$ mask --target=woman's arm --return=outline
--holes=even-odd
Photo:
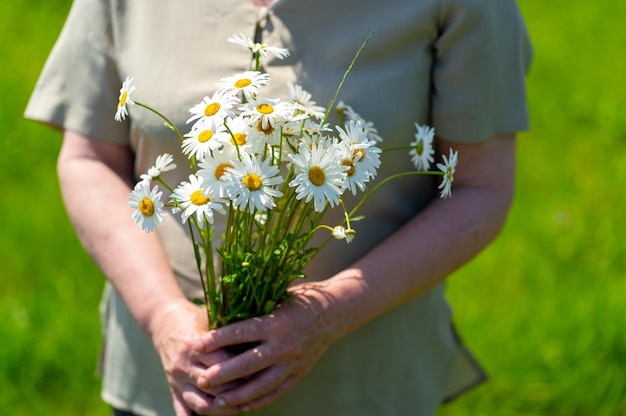
[[[270,315],[231,325],[206,334],[196,348],[201,352],[240,342],[261,342],[258,347],[230,360],[209,368],[198,381],[199,387],[208,388],[232,380],[256,375],[248,383],[221,395],[216,401],[216,414],[233,414],[242,409],[261,407],[271,402],[288,390],[309,371],[330,343],[378,316],[420,295],[470,260],[497,236],[506,218],[514,193],[515,169],[515,140],[513,136],[504,136],[473,144],[454,143],[441,138],[437,140],[440,153],[447,154],[450,147],[460,152],[454,180],[452,198],[435,199],[426,209],[348,269],[322,282],[306,282],[294,288],[291,306],[283,305]]]
[[[58,173],[62,194],[68,214],[82,244],[120,295],[139,325],[152,339],[162,359],[173,396],[177,415],[192,415],[186,402],[196,410],[200,410],[210,405],[209,397],[195,388],[195,381],[201,370],[227,356],[225,352],[219,351],[212,355],[200,355],[192,351],[193,341],[208,328],[206,313],[203,309],[188,301],[178,285],[156,234],[146,234],[131,219],[132,209],[127,205],[133,179],[133,156],[128,146],[96,141],[71,131],[66,131],[58,160]]]

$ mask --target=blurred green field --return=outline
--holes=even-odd
[[[626,32],[626,3],[603,0],[588,2],[520,0],[534,42],[535,58],[528,82],[533,131],[520,135],[518,194],[511,216],[500,238],[478,258],[450,279],[449,294],[463,335],[489,372],[491,381],[443,408],[439,416],[492,415],[626,415],[626,241],[624,237],[626,198]],[[25,104],[69,8],[70,0],[41,0],[35,6],[16,0],[0,1],[0,97],[0,121],[5,133],[0,143],[0,219],[0,268],[0,415],[110,415],[109,409],[101,403],[95,368],[100,336],[97,309],[103,278],[80,247],[69,224],[60,199],[54,166],[61,135],[21,117]]]

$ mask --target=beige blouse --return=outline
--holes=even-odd
[[[164,151],[177,156],[177,165],[185,166],[178,139],[152,113],[131,106],[129,122],[119,123],[113,120],[121,81],[127,76],[135,77],[135,98],[156,108],[173,119],[181,131],[187,131],[188,109],[214,91],[217,79],[249,69],[250,53],[225,39],[240,32],[252,38],[257,30],[266,44],[288,48],[292,55],[284,60],[268,59],[265,66],[272,84],[261,92],[265,97],[285,96],[287,81],[300,83],[321,106],[327,104],[360,45],[371,32],[375,33],[347,79],[339,98],[354,108],[363,118],[374,122],[387,147],[411,143],[416,123],[432,125],[440,136],[459,142],[481,141],[497,134],[514,133],[528,128],[524,78],[531,59],[531,46],[515,0],[278,0],[267,8],[254,6],[250,0],[159,0],[75,0],[66,24],[46,64],[26,110],[27,117],[79,132],[91,138],[130,145],[136,154],[136,175],[144,173]],[[432,415],[440,403],[485,380],[485,376],[455,332],[442,283],[414,301],[372,321],[331,346],[312,371],[292,391],[262,412],[268,415]],[[117,294],[107,285],[101,306],[104,340],[102,368],[104,401],[116,407],[145,415],[173,415],[171,400],[161,363],[149,339],[138,327]],[[358,237],[348,246],[343,241],[332,242],[307,269],[309,279],[324,279],[346,267],[419,212],[436,194],[436,180],[424,176],[386,184],[363,209],[366,219],[358,223]],[[189,298],[201,296],[192,250],[183,225],[171,214],[158,231],[180,283]],[[412,168],[408,153],[384,156],[378,178]],[[173,182],[184,179],[188,173],[179,168],[165,177]]]

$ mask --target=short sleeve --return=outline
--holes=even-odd
[[[73,130],[93,139],[121,143],[129,143],[128,123],[118,123],[114,119],[121,82],[115,62],[111,28],[111,16],[107,0],[75,0],[72,6],[62,31],[54,47],[47,60],[26,108],[25,117],[46,123],[59,128]]]
[[[532,56],[532,46],[518,6],[514,0],[441,0],[439,36],[435,44],[435,60],[433,68],[432,123],[440,136],[453,141],[468,142],[480,141],[499,134],[511,134],[528,129],[529,121],[526,97],[525,79]]]

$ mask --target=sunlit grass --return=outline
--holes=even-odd
[[[1,188],[0,219],[0,253],[1,258],[0,303],[0,415],[103,415],[111,413],[99,400],[99,382],[95,375],[100,330],[98,323],[97,304],[103,282],[102,277],[80,248],[67,219],[60,199],[55,170],[55,162],[60,143],[60,133],[21,118],[30,92],[67,13],[69,2],[59,1],[38,2],[35,8],[26,3],[10,1],[0,3],[1,30],[0,59],[3,63],[0,75],[0,122],[3,127],[3,137],[0,141],[0,178]]]
[[[532,130],[520,136],[518,190],[517,199],[503,234],[485,253],[451,279],[449,292],[461,330],[491,375],[491,381],[441,411],[441,415],[616,415],[626,413],[626,312],[624,271],[626,267],[623,212],[626,181],[626,120],[624,113],[626,98],[623,76],[626,58],[622,51],[626,41],[626,33],[618,22],[625,16],[626,7],[620,4],[608,14],[605,2],[584,3],[556,2],[521,3],[535,46],[535,60],[528,80]]]

